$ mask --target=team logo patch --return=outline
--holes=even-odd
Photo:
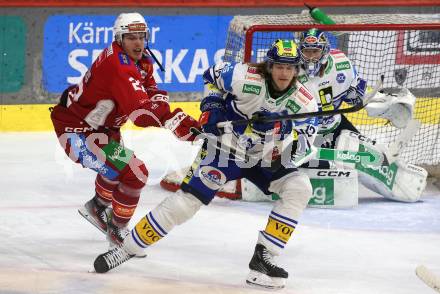
[[[108,143],[110,144],[105,145],[102,149],[106,155],[107,160],[110,162],[120,171],[125,168],[125,167],[129,162],[133,156],[134,152],[131,150],[121,145],[117,142],[113,140],[112,140]]]
[[[291,100],[289,100],[286,105],[286,109],[287,108],[293,112],[293,113],[297,113],[301,108],[298,104]]]
[[[121,52],[117,55],[119,55],[119,59],[121,64],[125,65],[129,65],[130,63],[130,59],[127,54]]]
[[[226,177],[224,173],[218,169],[210,166],[203,166],[199,171],[199,176],[203,184],[204,184],[209,188],[213,190],[217,190],[223,185],[226,183]]]
[[[347,61],[343,62],[337,63],[335,65],[337,71],[350,69],[351,67],[349,62]]]
[[[145,32],[146,30],[146,25],[143,23],[130,23],[132,24],[128,24],[128,31],[131,32]]]
[[[308,80],[307,76],[306,75],[302,75],[298,77],[298,80],[303,84],[307,82]]]
[[[260,86],[248,84],[244,84],[242,90],[243,93],[245,93],[259,95],[261,93],[261,89],[262,87]]]
[[[299,90],[300,93],[304,95],[307,99],[311,101],[312,99],[313,101],[313,97],[304,87],[300,87]]]
[[[307,36],[304,40],[305,43],[317,43],[318,41],[317,37],[313,36]]]
[[[343,73],[338,73],[336,77],[337,82],[339,83],[343,83],[345,81],[346,77]]]

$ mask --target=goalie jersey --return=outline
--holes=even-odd
[[[208,69],[204,75],[205,84],[204,97],[215,96],[225,99],[227,112],[227,119],[231,121],[241,119],[250,119],[254,113],[259,111],[278,112],[286,110],[288,114],[314,112],[319,110],[317,100],[306,87],[297,80],[287,92],[277,98],[271,97],[268,88],[268,81],[257,72],[257,68],[247,64],[238,63],[234,64],[226,63],[219,63]],[[317,133],[318,119],[315,117],[293,121],[293,128],[296,132],[298,141],[296,153],[302,153],[307,151],[313,143]],[[234,131],[238,134],[242,134],[246,131],[246,126],[235,126]]]
[[[356,88],[358,83],[359,78],[353,65],[343,52],[338,50],[331,50],[329,55],[327,64],[325,68],[322,76],[309,77],[301,67],[299,81],[305,85],[318,99],[318,102],[323,111],[327,111],[341,108],[342,101],[351,104],[352,104],[352,99],[346,96],[350,87]],[[341,115],[328,116],[320,118],[320,133],[326,134],[332,132],[339,124],[341,120]]]

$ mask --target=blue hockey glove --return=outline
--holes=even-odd
[[[255,133],[261,136],[272,135],[281,135],[280,139],[283,139],[292,132],[292,120],[282,120],[284,121],[266,122],[261,122],[257,121],[252,124],[252,128]],[[267,118],[271,118],[276,117],[287,114],[287,110],[280,112],[266,112],[260,111],[253,114],[253,117],[262,118],[262,119]]]
[[[367,84],[365,80],[361,78],[358,78],[358,79],[354,81],[347,91],[347,92],[346,96],[344,100],[349,103],[354,105],[355,104],[361,103],[365,94],[367,86]]]
[[[202,112],[199,121],[200,125],[202,129],[205,133],[210,133],[219,136],[224,132],[217,127],[217,123],[221,122],[226,121],[226,111],[223,98],[212,96],[208,96],[202,100],[200,108]]]

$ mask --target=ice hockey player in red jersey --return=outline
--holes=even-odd
[[[106,234],[111,243],[120,243],[128,232],[127,225],[135,210],[142,190],[146,183],[148,175],[148,169],[141,160],[135,156],[134,152],[123,146],[120,129],[129,118],[138,127],[164,127],[169,129],[181,140],[194,140],[190,132],[190,127],[198,127],[198,123],[180,109],[170,110],[167,92],[158,89],[153,76],[153,61],[145,48],[149,35],[147,23],[139,13],[122,13],[117,18],[114,25],[114,42],[102,52],[86,73],[81,82],[66,89],[51,113],[51,118],[60,143],[67,154],[73,161],[97,172],[95,183],[95,196],[79,209],[79,213],[99,229]]]

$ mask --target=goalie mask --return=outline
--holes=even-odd
[[[296,43],[292,40],[282,40],[278,39],[271,46],[267,53],[267,60],[269,63],[290,64],[295,65],[299,65],[301,60],[298,51]]]
[[[118,43],[121,43],[123,35],[129,33],[145,33],[145,38],[148,42],[149,36],[149,29],[147,24],[144,18],[141,14],[134,12],[136,13],[121,13],[117,18],[114,24],[113,28],[115,39]]]
[[[328,40],[323,31],[316,29],[312,28],[307,31],[303,32],[300,37],[299,48],[302,63],[307,74],[311,76],[316,76],[319,72],[322,65],[327,63],[328,58],[330,50],[330,45]]]

